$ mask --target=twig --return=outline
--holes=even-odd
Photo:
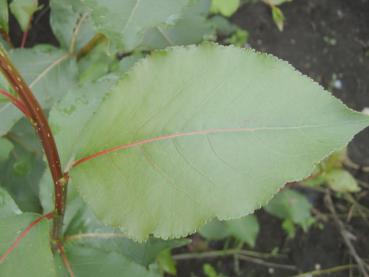
[[[329,190],[327,190],[325,197],[325,202],[328,209],[329,209],[333,216],[333,218],[347,247],[348,248],[351,255],[355,260],[361,273],[362,273],[364,277],[369,277],[368,271],[368,267],[365,262],[361,259],[351,241],[349,234],[344,225],[337,215]]]
[[[28,110],[24,104],[24,103],[14,96],[8,92],[2,89],[0,89],[0,94],[4,96],[15,106],[28,118],[31,118],[30,112]]]
[[[306,277],[322,275],[327,274],[333,273],[350,269],[355,268],[358,266],[356,265],[349,264],[347,265],[342,265],[326,269],[310,271],[311,272],[307,272],[293,276],[294,277]]]
[[[38,218],[29,224],[24,231],[21,232],[12,245],[8,248],[4,254],[0,256],[0,264],[4,262],[4,261],[8,256],[18,245],[21,241],[32,229],[34,227],[38,224],[43,220],[46,219],[50,219],[53,217],[54,213],[52,212],[50,212]]]
[[[214,258],[227,256],[236,255],[240,255],[251,256],[261,258],[270,258],[279,257],[277,256],[272,254],[266,253],[261,253],[253,251],[246,250],[240,249],[228,249],[224,250],[217,250],[204,252],[196,253],[186,253],[173,255],[173,259],[176,260],[200,259]]]
[[[277,264],[279,263],[268,262],[258,258],[242,255],[235,255],[239,258],[238,259],[245,261],[254,263],[262,266],[278,268],[284,269],[286,270],[297,271],[297,268],[293,265]]]

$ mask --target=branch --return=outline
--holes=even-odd
[[[41,141],[48,163],[54,183],[55,193],[55,213],[52,236],[54,240],[58,240],[61,234],[62,224],[65,210],[65,206],[67,182],[68,181],[65,177],[61,168],[60,160],[55,141],[47,120],[39,103],[33,94],[31,90],[15,67],[13,65],[7,56],[4,49],[0,45],[0,68],[6,78],[13,88],[18,94],[22,102],[23,102],[30,114],[30,119]]]
[[[364,277],[369,277],[368,270],[368,265],[361,259],[356,251],[356,250],[351,241],[349,234],[344,225],[337,215],[332,199],[329,192],[328,189],[324,200],[328,209],[329,209],[333,216],[333,218],[346,245],[351,255],[355,260],[361,273],[362,273]]]
[[[347,264],[349,265],[342,265],[330,268],[306,272],[292,277],[307,277],[316,276],[320,275],[333,273],[350,269],[358,267],[355,265]]]
[[[31,230],[34,227],[38,224],[43,220],[45,219],[49,219],[53,218],[54,213],[52,212],[50,212],[38,218],[29,224],[23,232],[18,236],[14,242],[6,251],[1,257],[0,255],[0,264],[4,262],[8,255],[17,247],[20,242]]]
[[[8,98],[8,100],[22,112],[27,118],[31,118],[30,112],[28,110],[24,104],[24,103],[14,96],[8,92],[4,90],[0,89],[0,94],[1,94],[7,98]]]

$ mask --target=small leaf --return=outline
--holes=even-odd
[[[159,266],[159,267],[162,271],[171,275],[176,275],[177,271],[175,261],[174,261],[172,256],[170,250],[165,250],[161,252],[160,253],[157,258],[157,262]]]
[[[21,212],[16,204],[9,194],[6,190],[0,187],[0,218],[6,217],[14,215],[20,214]],[[1,256],[1,252],[0,254]]]
[[[8,139],[0,137],[0,162],[6,160],[9,156],[10,152],[12,151],[14,147],[13,145]]]
[[[211,11],[213,13],[219,13],[223,15],[224,16],[229,17],[235,13],[239,7],[240,5],[240,0],[212,0]]]
[[[313,218],[310,212],[312,206],[304,195],[296,191],[289,189],[285,189],[277,194],[272,200],[265,208],[267,212],[282,219],[289,220],[294,223],[302,227],[306,231],[313,222]],[[285,227],[289,227],[290,223],[284,223],[287,224]]]
[[[8,33],[9,31],[9,22],[8,5],[8,0],[0,0],[0,30],[3,30]]]
[[[12,276],[16,277],[21,276],[56,277],[56,273],[52,253],[50,247],[48,222],[44,220],[31,229],[29,233],[24,237],[14,249],[5,259],[0,265],[0,276]],[[4,254],[7,249],[12,245],[14,241],[20,234],[32,221],[36,220],[40,216],[33,214],[24,214],[20,215],[12,216],[1,218],[0,233],[0,255]]]
[[[348,172],[346,170],[340,169],[334,169],[334,170],[327,172],[324,176],[325,179],[330,188],[334,190],[335,191],[344,193],[347,192],[356,192],[360,191],[360,187],[358,186],[357,182],[353,176]]]
[[[268,4],[277,6],[283,4],[283,3],[292,2],[292,0],[266,0],[265,2],[269,3]]]
[[[336,149],[342,149],[355,134],[369,124],[369,118],[362,114],[352,111],[310,79],[295,71],[290,65],[269,55],[257,53],[251,50],[206,44],[196,47],[177,47],[157,52],[136,64],[114,87],[84,127],[84,132],[75,146],[78,151],[74,159],[80,163],[71,170],[70,174],[82,197],[97,216],[106,224],[123,228],[131,239],[146,240],[150,234],[163,238],[177,238],[193,232],[212,218],[233,219],[250,213],[266,203],[286,182],[302,179],[310,175],[316,164]]]
[[[272,7],[271,5],[272,13],[272,17],[274,22],[278,28],[279,31],[283,31],[284,27],[285,18],[283,13],[279,7],[273,5]]]
[[[29,27],[29,24],[32,18],[33,14],[37,11],[38,7],[38,0],[13,0],[10,4],[10,10],[17,20],[23,32],[27,31]]]
[[[238,219],[230,220],[225,222],[226,224],[230,234],[239,240],[246,243],[251,247],[254,247],[260,227],[256,217],[253,215],[248,215],[248,216]]]
[[[209,240],[220,240],[224,239],[230,235],[229,231],[225,223],[216,219],[215,219],[210,222],[204,225],[199,231],[200,234],[205,238]]]
[[[254,247],[259,230],[259,224],[256,217],[253,215],[249,215],[238,219],[224,221],[214,220],[202,227],[199,232],[203,237],[209,240],[219,240],[224,239],[227,237],[232,236],[239,240],[248,244],[249,246]]]

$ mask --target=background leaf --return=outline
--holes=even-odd
[[[112,90],[88,123],[81,138],[76,160],[113,147],[121,147],[121,150],[85,162],[71,170],[71,176],[81,195],[94,212],[104,223],[123,228],[129,237],[139,240],[145,240],[151,232],[155,237],[168,238],[181,237],[193,232],[211,218],[232,219],[250,213],[266,203],[287,181],[300,180],[309,175],[315,164],[336,149],[341,149],[355,134],[369,124],[369,117],[350,110],[334,97],[308,78],[303,76],[286,63],[273,57],[238,48],[205,44],[198,47],[179,47],[156,52],[148,58],[140,61]]]
[[[56,275],[52,252],[51,253],[49,238],[49,230],[47,221],[45,219],[32,228],[30,232],[23,238],[15,249],[11,252],[0,266],[0,276],[12,276],[16,277],[21,276],[28,276],[51,277]],[[3,254],[8,249],[15,239],[30,223],[36,219],[39,215],[31,214],[25,214],[1,218],[0,233],[0,253]]]
[[[240,0],[212,0],[211,8],[211,12],[215,13],[219,13],[227,17],[231,16],[232,14],[236,12],[240,5]]]
[[[142,0],[104,0],[100,1],[92,0],[86,0],[85,3],[91,12],[92,18],[97,29],[120,47],[122,47],[127,51],[132,50],[138,44],[142,37],[145,30],[152,28],[161,24],[173,24],[180,16],[182,10],[188,2],[188,0],[158,0],[154,1]]]
[[[11,60],[17,68],[19,68],[20,72],[30,86],[41,105],[45,109],[49,108],[72,87],[76,84],[77,67],[74,60],[68,60],[68,54],[51,46],[42,45],[31,49],[15,49],[9,52]],[[0,136],[6,134],[17,121],[22,118],[22,114],[9,102],[3,103],[0,102]]]
[[[38,8],[38,0],[12,0],[10,4],[10,10],[17,20],[23,32],[27,31],[28,28],[33,15],[37,10]]]
[[[214,38],[214,28],[211,23],[207,18],[210,7],[210,0],[194,0],[183,10],[181,18],[173,25],[163,24],[154,27],[146,31],[143,39],[140,43],[140,49],[158,49],[176,45],[185,45],[198,43],[207,38]]]
[[[312,216],[310,212],[312,206],[304,195],[296,191],[289,189],[285,189],[277,194],[269,204],[265,208],[266,211],[271,214],[285,220],[285,227],[290,228],[291,222],[300,226],[306,231],[310,225],[314,222],[314,218]]]
[[[0,0],[0,31],[1,29],[7,32],[9,31],[9,22],[8,5],[7,0]]]

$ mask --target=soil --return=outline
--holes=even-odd
[[[252,48],[270,53],[290,62],[295,67],[321,84],[350,107],[360,111],[369,105],[369,0],[295,0],[280,6],[286,18],[285,28],[283,32],[278,31],[272,20],[270,9],[263,3],[245,5],[233,16],[232,21],[250,32],[249,44]],[[315,226],[306,233],[299,229],[294,239],[289,239],[282,230],[280,221],[261,210],[256,213],[262,226],[254,250],[260,252],[270,252],[275,248],[286,257],[267,260],[275,263],[295,266],[297,270],[293,271],[242,261],[236,266],[232,257],[203,260],[190,260],[177,262],[178,277],[203,276],[202,267],[204,262],[211,263],[221,273],[228,277],[239,276],[292,276],[300,272],[305,272],[320,268],[328,268],[353,262],[336,226],[331,219],[320,227]],[[48,24],[49,14],[46,1],[41,1],[46,7],[34,16],[35,23],[29,35],[27,46],[29,47],[37,43],[46,43],[57,44]],[[353,218],[348,226],[356,239],[354,243],[360,256],[369,260],[369,224],[360,218]],[[369,128],[357,136],[349,147],[349,155],[355,163],[364,166],[369,166]],[[328,213],[325,207],[322,193],[309,191],[309,197],[313,202],[316,209],[323,213]],[[21,42],[21,32],[12,18],[11,37],[16,46]],[[357,197],[360,203],[369,206],[368,188]],[[368,183],[369,175],[359,169],[353,172],[358,179]],[[348,205],[335,199],[338,212],[347,214]],[[358,271],[334,273],[328,276],[359,276]],[[204,243],[199,237],[195,236],[192,248]],[[220,243],[208,245],[213,249],[221,249],[225,246]],[[180,250],[180,252],[189,251],[187,247]]]

